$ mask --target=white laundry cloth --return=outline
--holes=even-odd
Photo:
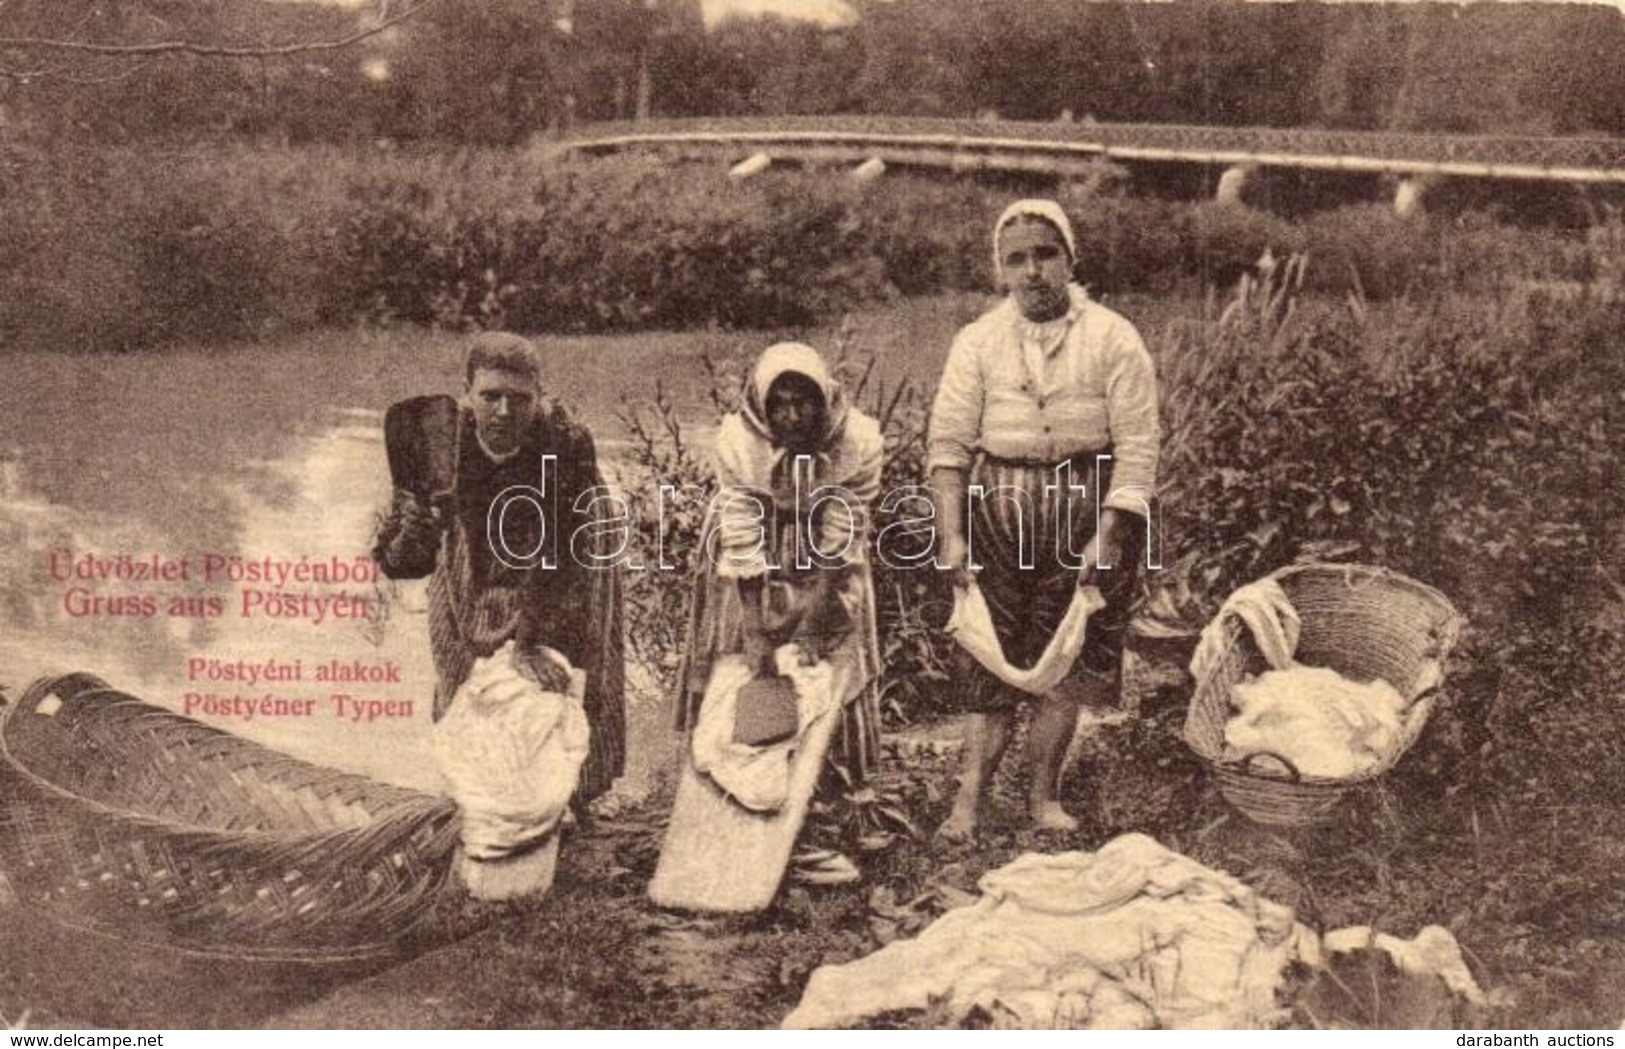
[[[1277,997],[1289,962],[1315,954],[1315,935],[1295,921],[1291,910],[1264,900],[1240,881],[1167,849],[1147,836],[1127,833],[1092,853],[1028,854],[981,878],[982,899],[946,913],[913,940],[899,940],[856,962],[822,967],[814,971],[799,1005],[783,1022],[785,1028],[823,1028],[854,1024],[883,1012],[944,1006],[952,1023],[980,1008],[998,1024],[1031,1028],[1242,1028],[1266,1026],[1284,1019]]]
[[[1237,713],[1225,723],[1225,744],[1237,759],[1256,753],[1274,753],[1287,759],[1303,775],[1334,779],[1355,778],[1382,764],[1399,749],[1407,702],[1390,683],[1380,680],[1364,683],[1352,681],[1327,668],[1294,665],[1286,669],[1269,671],[1254,679],[1237,682],[1230,691]]]
[[[746,808],[761,812],[776,812],[788,798],[792,757],[811,723],[838,707],[834,669],[827,660],[803,667],[800,647],[789,643],[775,652],[776,669],[791,680],[796,693],[799,729],[792,739],[767,746],[754,746],[733,741],[738,691],[756,675],[743,656],[728,656],[716,661],[692,736],[691,751],[695,770],[710,777],[722,790]]]
[[[1479,986],[1465,963],[1459,943],[1447,929],[1435,924],[1421,929],[1413,939],[1407,941],[1388,934],[1378,933],[1369,926],[1351,926],[1326,933],[1321,942],[1327,955],[1366,949],[1376,949],[1387,953],[1401,972],[1438,977],[1449,990],[1473,1006],[1491,1005],[1490,997]]]
[[[1254,641],[1269,667],[1278,669],[1290,666],[1298,643],[1301,621],[1285,592],[1276,580],[1267,578],[1247,584],[1232,593],[1214,618],[1204,629],[1190,664],[1190,672],[1197,683],[1205,682],[1228,648],[1228,620],[1233,616],[1240,618],[1251,632]]]
[[[456,692],[445,717],[434,728],[433,749],[462,815],[462,839],[466,855],[478,859],[495,859],[517,852],[551,832],[563,818],[588,752],[589,726],[581,702],[586,677],[555,650],[543,648],[541,656],[567,672],[569,683],[567,694],[545,690],[515,664],[516,650],[512,640],[489,657],[476,660],[470,674]]]
[[[986,669],[1004,683],[1032,694],[1041,695],[1051,692],[1066,678],[1082,649],[1090,616],[1106,604],[1098,587],[1084,587],[1077,590],[1066,614],[1039,660],[1031,669],[1023,670],[1011,666],[1006,660],[994,628],[986,601],[978,586],[973,582],[969,586],[955,589],[954,608],[946,629],[950,636]]]

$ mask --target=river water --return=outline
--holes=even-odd
[[[428,644],[425,583],[267,584],[219,576],[228,565],[352,564],[366,553],[390,492],[381,425],[383,407],[411,394],[460,388],[461,338],[437,333],[342,331],[274,344],[172,351],[152,356],[33,354],[3,346],[7,380],[0,384],[0,617],[0,696],[14,701],[34,680],[68,672],[90,672],[114,688],[317,764],[435,793],[445,789],[434,755],[431,710],[435,678]],[[0,977],[0,1027],[28,1014],[76,1025],[241,1026],[332,989],[297,965],[278,969],[159,952],[73,932],[17,910],[18,896],[0,873]],[[594,339],[549,341],[550,387],[591,429],[611,482],[621,475],[629,446],[617,417],[623,396],[647,403],[655,375],[688,407],[684,422],[708,420],[703,371],[668,364],[692,340],[669,337],[619,345],[615,355]],[[636,665],[628,665],[628,769],[617,794],[637,798],[675,770],[676,741],[666,700]],[[327,600],[346,594],[378,614],[362,619],[266,616],[264,602],[245,609],[245,592],[275,590]],[[227,681],[213,668],[267,664],[300,666],[299,681]],[[175,578],[103,578],[94,568],[116,566],[122,556]],[[320,669],[359,666],[388,680],[362,683],[317,681]],[[283,701],[281,714],[241,714],[268,695]],[[696,449],[709,443],[703,426],[684,435]],[[335,703],[337,693],[367,701],[360,708]]]
[[[245,573],[304,564],[351,568],[365,552],[390,492],[379,410],[327,406],[302,433],[265,440],[267,454],[215,459],[195,477],[177,476],[191,452],[132,479],[131,459],[159,457],[113,443],[105,483],[94,483],[104,464],[89,459],[54,463],[55,450],[41,444],[0,450],[0,537],[12,553],[0,577],[0,682],[13,697],[39,676],[87,670],[121,690],[311,761],[426,791],[442,789],[431,747],[431,699],[436,681],[427,641],[425,583],[259,583]],[[659,701],[645,688],[631,696],[630,789],[644,787],[662,762]],[[333,618],[335,600],[348,612],[367,611],[367,618]],[[279,680],[244,679],[270,663]],[[358,667],[371,681],[317,679],[353,676]],[[612,439],[599,442],[610,457],[618,450]],[[119,571],[123,556],[139,569]],[[96,578],[106,569],[123,578]]]
[[[210,518],[216,526],[192,532],[165,527],[162,520],[51,502],[32,483],[34,464],[13,457],[0,475],[0,513],[21,542],[13,541],[22,578],[10,588],[5,636],[0,645],[9,687],[47,673],[89,670],[117,688],[309,760],[424,789],[437,789],[437,775],[428,753],[428,705],[434,681],[421,615],[421,583],[394,591],[373,586],[257,587],[225,578],[233,556],[248,562],[298,565],[301,556],[324,564],[334,557],[347,564],[366,549],[374,515],[389,497],[379,421],[374,412],[334,412],[327,430],[296,441],[280,457],[222,465],[212,473],[218,489],[189,516]],[[258,595],[278,590],[328,596],[347,590],[377,609],[387,606],[392,614],[381,626],[365,619],[272,618],[263,614],[275,605]],[[355,663],[400,683],[352,688],[310,680],[332,660],[352,670]],[[116,565],[122,554],[145,568],[183,565],[186,578],[155,579],[140,570],[120,574],[147,578],[83,579],[91,565]],[[275,663],[284,668],[297,660],[303,681],[230,681],[221,669]],[[370,720],[354,720],[351,704],[335,705],[334,694],[398,702]],[[268,694],[283,700],[284,715],[244,716],[245,710]],[[218,614],[194,615],[211,602]]]

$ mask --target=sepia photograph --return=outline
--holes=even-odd
[[[1611,1045],[1625,1012],[1625,6],[1503,0],[0,0],[0,810],[0,1028],[17,1031],[951,1029],[1438,1031],[1458,1045]]]

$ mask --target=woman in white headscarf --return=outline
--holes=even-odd
[[[1035,698],[1005,684],[967,657],[959,681],[960,704],[970,712],[964,771],[951,815],[938,832],[948,840],[965,840],[976,833],[989,785],[1007,744],[1019,702],[1036,699],[1028,746],[1031,770],[1029,814],[1039,828],[1074,831],[1078,822],[1061,808],[1057,795],[1062,762],[1082,702],[1103,706],[1115,700],[1123,639],[1154,492],[1159,440],[1156,380],[1152,360],[1130,322],[1095,302],[1071,279],[1078,255],[1075,237],[1063,210],[1051,200],[1023,200],[1008,207],[994,226],[994,261],[1007,299],[957,334],[931,412],[927,457],[941,538],[940,559],[961,587],[975,579],[985,599],[1006,661],[1020,670],[1036,664],[1067,613],[1076,586],[1099,586],[1107,606],[1090,618],[1072,686]]]
[[[793,641],[810,654],[844,666],[843,720],[830,753],[852,783],[871,774],[878,754],[878,649],[868,548],[870,509],[880,490],[883,442],[877,421],[847,404],[843,392],[818,351],[800,343],[770,346],[759,359],[744,392],[740,409],[724,417],[716,441],[717,493],[708,509],[685,657],[679,680],[678,728],[686,732],[693,727],[715,660],[724,655],[743,654],[772,674],[767,662],[778,645]]]

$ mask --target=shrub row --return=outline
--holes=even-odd
[[[1262,282],[1246,282],[1216,323],[1176,326],[1161,339],[1165,427],[1165,585],[1180,586],[1197,619],[1210,615],[1230,590],[1296,557],[1336,550],[1417,575],[1451,593],[1479,624],[1515,625],[1522,617],[1552,618],[1581,593],[1610,593],[1608,569],[1619,558],[1625,493],[1614,477],[1625,440],[1616,394],[1625,375],[1625,302],[1609,296],[1500,302],[1481,296],[1449,295],[1375,305],[1294,299],[1297,274],[1289,266]]]
[[[776,171],[731,183],[716,169],[667,167],[650,158],[559,165],[527,152],[400,153],[313,149],[82,151],[0,153],[0,335],[6,345],[127,350],[178,342],[213,342],[357,321],[398,321],[456,327],[501,325],[528,331],[592,331],[797,325],[889,296],[984,288],[991,277],[986,227],[1010,194],[973,183],[894,176],[864,187],[825,172]],[[1519,278],[1585,277],[1596,269],[1582,242],[1480,222],[1405,222],[1381,208],[1350,208],[1293,224],[1263,213],[1213,205],[1097,196],[1063,191],[1085,249],[1080,278],[1105,289],[1162,291],[1199,282],[1229,284],[1264,253],[1309,252],[1315,287],[1377,298],[1451,284],[1487,287]]]

